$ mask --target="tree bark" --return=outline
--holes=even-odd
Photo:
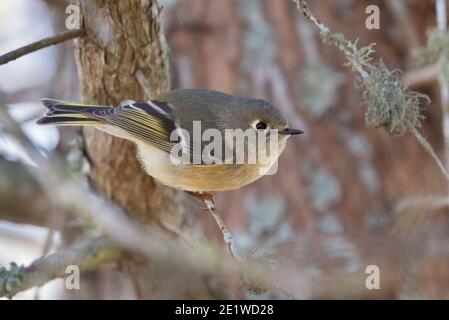
[[[147,99],[136,77],[136,71],[142,70],[154,91],[159,93],[169,89],[169,67],[166,49],[160,29],[158,5],[156,1],[129,1],[84,1],[80,3],[84,17],[84,24],[89,37],[77,40],[76,53],[81,84],[82,97],[85,101],[105,105],[118,105],[122,100],[129,99],[142,101]],[[84,132],[86,139],[86,151],[92,165],[90,176],[97,187],[109,197],[125,208],[133,215],[147,221],[155,219],[163,211],[164,215],[179,215],[180,209],[174,193],[171,189],[157,187],[152,178],[145,174],[136,158],[136,150],[132,143],[108,135],[95,129],[87,128]]]
[[[96,0],[79,2],[82,12],[87,36],[77,40],[75,50],[81,84],[82,95],[85,102],[107,105],[118,105],[122,100],[129,99],[140,101],[148,100],[136,76],[136,72],[142,72],[154,92],[158,93],[168,90],[170,86],[169,64],[165,39],[161,29],[160,18],[161,9],[156,0],[131,0],[117,1]],[[136,150],[132,143],[111,136],[92,128],[85,128],[84,133],[86,148],[86,154],[91,164],[90,177],[95,187],[128,211],[131,217],[150,224],[169,224],[181,230],[184,226],[184,215],[181,203],[183,196],[180,192],[159,185],[143,171],[136,157]],[[133,257],[121,265],[126,274],[132,275],[138,298],[161,297],[162,295],[157,291],[154,274],[161,266],[150,266],[145,262]],[[173,295],[182,297],[184,292],[180,290]]]

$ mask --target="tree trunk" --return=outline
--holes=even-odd
[[[161,30],[159,15],[161,9],[156,0],[134,0],[116,1],[97,0],[80,2],[87,36],[76,41],[76,55],[81,85],[82,95],[85,102],[106,105],[118,105],[122,100],[129,99],[143,101],[148,100],[136,76],[136,72],[142,72],[154,92],[158,93],[168,90],[170,86],[169,64],[164,36]],[[86,128],[84,132],[86,154],[91,164],[90,177],[93,183],[101,192],[127,210],[131,217],[142,222],[157,225],[170,225],[180,229],[184,227],[184,215],[181,203],[183,197],[182,193],[159,185],[143,171],[136,157],[136,150],[132,143],[111,136],[92,128]],[[162,297],[166,294],[181,297],[191,288],[167,293],[159,292],[155,289],[158,285],[153,276],[162,266],[150,266],[145,262],[134,257],[122,263],[122,268],[128,275],[132,275],[138,298]]]

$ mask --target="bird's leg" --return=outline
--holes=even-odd
[[[208,208],[210,213],[211,213],[220,229],[222,232],[224,241],[228,248],[233,259],[237,261],[239,260],[239,256],[230,232],[224,223],[223,219],[221,217],[217,211],[213,200],[205,199],[204,202]]]
[[[215,206],[215,202],[214,197],[212,193],[204,192],[199,193],[197,192],[191,192],[187,191],[191,196],[198,200],[202,202],[206,205],[209,212],[211,213],[220,229],[222,232],[224,241],[226,245],[227,245],[231,255],[234,260],[239,261],[239,255],[236,248],[229,230],[226,226],[223,220],[217,211]]]
[[[215,205],[215,202],[213,194],[208,192],[196,192],[186,191],[189,195],[198,201],[202,203],[207,204],[204,202],[207,200],[212,201]],[[209,209],[206,204],[206,206],[207,207],[202,207],[203,210],[208,210],[209,212]]]

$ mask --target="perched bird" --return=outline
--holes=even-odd
[[[41,99],[42,104],[49,110],[37,123],[47,125],[93,126],[115,136],[132,141],[137,145],[138,157],[147,173],[165,185],[193,193],[205,193],[224,190],[237,189],[250,183],[263,176],[278,158],[284,148],[289,136],[304,133],[300,130],[290,129],[286,118],[270,103],[264,100],[233,96],[216,91],[200,89],[183,89],[166,92],[146,102],[123,101],[119,106],[105,106],[78,104],[49,99]],[[203,156],[211,136],[204,138],[202,135],[211,129],[224,140],[227,130],[243,131],[248,135],[243,138],[248,138],[251,132],[262,135],[267,142],[274,138],[276,150],[268,153],[268,160],[263,162],[256,158],[256,163],[236,162],[236,150],[235,137],[223,143],[220,148],[214,150],[209,156],[217,161],[211,163],[202,158],[198,161],[192,161],[195,153]],[[176,146],[181,146],[180,150],[188,153],[187,162],[175,163],[172,152]],[[258,140],[245,141],[243,155],[247,158],[259,148],[255,146]],[[196,146],[201,146],[195,151],[195,136],[202,138]],[[230,158],[225,158],[226,151],[230,151]],[[196,121],[200,126],[198,130]]]

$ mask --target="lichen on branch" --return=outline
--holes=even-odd
[[[421,122],[424,118],[422,111],[421,104],[431,102],[427,95],[412,91],[408,91],[399,78],[399,71],[392,71],[388,69],[382,61],[369,66],[369,70],[370,77],[359,79],[356,86],[361,90],[364,101],[367,107],[365,114],[365,122],[367,127],[386,127],[389,133],[396,136],[399,136],[407,132],[413,132],[414,129],[421,127]]]
[[[410,91],[400,80],[398,76],[398,71],[390,71],[383,61],[373,62],[374,44],[370,44],[366,46],[358,47],[358,40],[353,42],[346,39],[343,34],[333,32],[324,24],[311,13],[305,0],[293,0],[296,5],[306,18],[312,22],[320,30],[320,34],[324,43],[336,46],[348,61],[347,65],[360,74],[360,79],[358,79],[356,86],[362,94],[364,103],[367,107],[365,115],[365,122],[367,127],[384,127],[391,135],[400,136],[407,132],[413,133],[415,129],[421,127],[421,122],[424,118],[420,104],[431,102],[426,95],[416,92]]]
[[[95,269],[100,265],[106,263],[116,261],[121,257],[121,249],[106,237],[101,237],[96,239],[86,241],[34,261],[30,266],[20,266],[15,263],[11,263],[8,269],[4,267],[0,268],[0,297],[11,297],[20,292],[33,287],[42,285],[51,280],[66,276],[66,268],[70,265],[76,265],[81,272]]]

